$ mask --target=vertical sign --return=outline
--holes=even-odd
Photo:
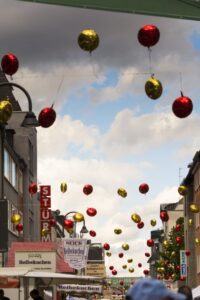
[[[40,211],[41,229],[41,241],[43,242],[47,242],[51,241],[51,228],[50,224],[51,216],[51,186],[47,185],[49,186],[40,186]]]
[[[180,250],[180,276],[183,277],[187,277],[187,257],[185,253],[185,250]]]

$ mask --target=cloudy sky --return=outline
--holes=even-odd
[[[28,90],[33,100],[33,109],[37,115],[42,108],[53,104],[57,114],[57,119],[53,126],[47,129],[38,128],[38,183],[52,185],[52,209],[60,209],[63,214],[75,209],[85,214],[86,224],[89,230],[95,230],[97,234],[91,241],[111,244],[112,257],[106,257],[107,266],[113,265],[120,276],[133,276],[128,271],[122,269],[122,265],[127,263],[127,258],[133,258],[133,263],[129,266],[135,268],[134,276],[143,275],[144,268],[148,268],[147,259],[143,253],[150,250],[146,245],[146,241],[150,236],[150,231],[162,227],[159,217],[160,203],[177,202],[180,198],[177,189],[179,183],[186,175],[188,171],[187,167],[200,145],[199,139],[200,107],[199,101],[200,55],[200,27],[199,22],[107,12],[33,3],[28,3],[15,0],[0,0],[0,7],[0,50],[1,56],[7,53],[13,53],[18,57],[20,64],[19,70],[13,77],[13,81],[22,85]],[[158,44],[151,48],[152,70],[163,86],[163,95],[157,100],[153,101],[146,96],[144,89],[145,83],[150,76],[148,50],[140,45],[137,39],[138,30],[145,24],[154,24],[159,28],[161,36]],[[77,45],[77,38],[80,32],[87,28],[95,29],[100,38],[100,45],[90,56]],[[174,100],[180,96],[180,90],[193,101],[194,109],[189,118],[179,119],[173,114],[171,107]],[[146,225],[140,231],[130,217],[132,213],[138,213]],[[150,191],[145,195],[139,194],[138,187],[143,182],[149,183]],[[118,256],[118,252],[123,252],[121,246],[125,241],[131,247],[122,260]],[[94,192],[87,197],[82,190],[86,183],[93,184]],[[127,198],[121,198],[116,192],[121,186],[129,192]],[[88,217],[85,210],[89,207],[97,208],[97,216]],[[60,182],[66,182],[68,186],[67,192],[63,194],[60,190]],[[122,228],[122,235],[114,235],[114,228]],[[151,218],[157,219],[157,227],[150,227]],[[20,101],[22,108],[26,110],[26,103]],[[143,264],[143,268],[136,267],[139,262]],[[18,100],[21,95],[16,92]]]

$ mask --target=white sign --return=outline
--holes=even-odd
[[[15,254],[15,267],[24,267],[39,271],[45,271],[52,272],[56,272],[56,252],[38,251],[28,252],[16,251]]]
[[[85,239],[71,238],[69,239],[63,239],[63,245],[64,259],[69,265],[71,267],[75,269],[79,270],[85,267],[87,263],[89,249],[89,245],[87,245],[87,240]]]
[[[97,293],[101,294],[102,292],[102,286],[98,285],[86,285],[70,284],[62,284],[57,286],[59,291],[74,292],[80,292],[93,293]]]
[[[180,276],[185,277],[187,277],[187,257],[185,253],[185,250],[180,250]]]

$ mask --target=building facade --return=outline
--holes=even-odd
[[[39,241],[40,236],[39,219],[40,218],[39,211],[39,203],[37,194],[33,195],[29,194],[29,184],[33,182],[37,183],[37,133],[35,128],[29,128],[21,127],[22,122],[26,113],[27,112],[22,112],[20,105],[13,95],[13,91],[11,86],[4,86],[0,88],[0,101],[4,100],[8,100],[11,102],[13,109],[12,115],[7,124],[5,124],[4,135],[3,148],[3,168],[1,168],[1,177],[3,178],[2,182],[4,194],[4,198],[6,197],[8,204],[8,247],[10,248],[12,242],[23,241]],[[23,225],[23,232],[18,232],[16,229],[16,224],[11,223],[11,217],[15,214],[20,214],[21,218],[20,224],[21,222]],[[0,70],[0,82],[7,82],[7,79],[4,74]]]

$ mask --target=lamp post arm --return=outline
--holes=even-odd
[[[14,86],[18,88],[22,91],[23,91],[27,98],[28,102],[28,108],[29,112],[32,112],[32,101],[30,96],[26,89],[20,85],[16,83],[10,82],[2,82],[4,83],[0,83],[0,87],[3,86]]]

